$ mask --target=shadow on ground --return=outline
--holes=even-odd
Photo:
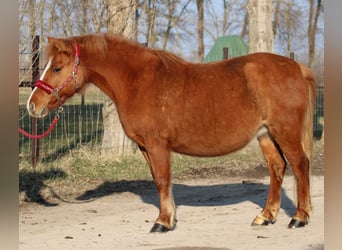
[[[175,201],[177,206],[221,206],[237,204],[246,201],[250,201],[256,204],[262,208],[264,206],[269,188],[269,185],[259,183],[247,182],[243,182],[241,183],[206,185],[197,185],[175,184],[173,186],[173,190]],[[153,182],[145,180],[134,180],[132,181],[105,182],[94,189],[86,191],[80,196],[76,198],[77,200],[88,201],[100,198],[106,196],[126,192],[134,193],[139,196],[143,202],[159,207],[159,200],[157,192]],[[296,209],[292,201],[286,194],[285,190],[282,190],[282,197],[281,208],[290,216],[292,216]]]
[[[247,182],[238,183],[207,185],[190,185],[178,183],[173,185],[173,190],[175,201],[177,206],[222,206],[236,204],[246,201],[250,201],[262,208],[264,206],[269,188],[269,186],[261,183]],[[135,194],[139,196],[143,202],[159,207],[159,198],[153,181],[145,180],[135,180],[127,181],[126,180],[113,182],[107,181],[98,186],[94,189],[87,190],[81,195],[76,198],[76,200],[90,202],[105,196],[127,192]],[[66,173],[58,169],[50,169],[43,172],[23,170],[19,171],[19,191],[24,193],[26,202],[32,202],[46,206],[56,206],[59,204],[53,202],[42,195],[42,191],[48,187],[44,183],[47,179],[66,178]],[[290,217],[295,211],[295,207],[292,201],[287,195],[284,189],[282,192],[282,198],[281,207]],[[48,191],[56,198],[62,201],[52,190]]]
[[[33,202],[41,205],[48,206],[55,206],[59,203],[52,203],[48,201],[42,196],[41,192],[46,188],[48,188],[44,183],[44,181],[59,178],[66,178],[67,174],[63,171],[59,169],[52,168],[42,172],[40,171],[20,170],[19,175],[19,192],[23,192],[25,196],[25,202]]]

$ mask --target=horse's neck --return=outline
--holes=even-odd
[[[112,57],[109,53],[107,56],[98,60],[93,60],[97,56],[92,57],[88,57],[89,62],[85,62],[88,68],[87,68],[89,76],[88,81],[94,84],[115,102],[117,106],[124,102],[130,98],[130,92],[127,87],[127,83],[133,84],[129,78],[132,78],[132,75],[137,74],[139,69],[134,69],[130,64],[129,60],[120,60],[120,56],[116,54]],[[117,59],[113,57],[116,55]]]

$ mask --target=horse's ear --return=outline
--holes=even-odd
[[[71,51],[69,44],[65,39],[62,39],[51,37],[46,38],[48,39],[48,43],[50,44],[51,48],[56,48],[58,52],[59,51],[69,51],[69,50]]]

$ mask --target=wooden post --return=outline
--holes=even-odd
[[[39,36],[37,35],[33,38],[32,47],[32,79],[31,86],[33,90],[33,85],[35,81],[39,79],[40,75],[39,70]],[[37,163],[39,158],[39,139],[32,139],[32,164],[34,167]],[[32,134],[36,135],[38,134],[39,126],[39,122],[37,118],[32,117]]]
[[[295,57],[294,52],[290,52],[290,57],[293,61]]]
[[[223,50],[223,59],[226,60],[228,59],[229,53],[229,49],[226,47],[224,47]]]

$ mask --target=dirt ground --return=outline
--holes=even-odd
[[[269,179],[266,171],[256,174],[255,168],[246,167],[240,176],[232,176],[205,171],[189,174],[188,178],[174,180],[173,190],[177,208],[177,216],[178,222],[175,230],[164,234],[150,234],[149,232],[158,214],[158,199],[154,184],[150,181],[136,181],[104,182],[95,189],[87,190],[79,195],[61,200],[51,200],[49,204],[57,203],[51,206],[32,203],[25,203],[20,206],[19,219],[19,249],[52,249],[165,249],[197,250],[212,249],[301,249],[324,249],[324,243],[324,153],[317,153],[314,160],[312,183],[312,202],[314,208],[312,218],[306,227],[298,229],[288,229],[287,226],[295,209],[293,202],[293,177],[289,174],[284,178],[281,209],[276,223],[272,225],[259,227],[251,227],[250,223],[263,207],[269,187]]]

